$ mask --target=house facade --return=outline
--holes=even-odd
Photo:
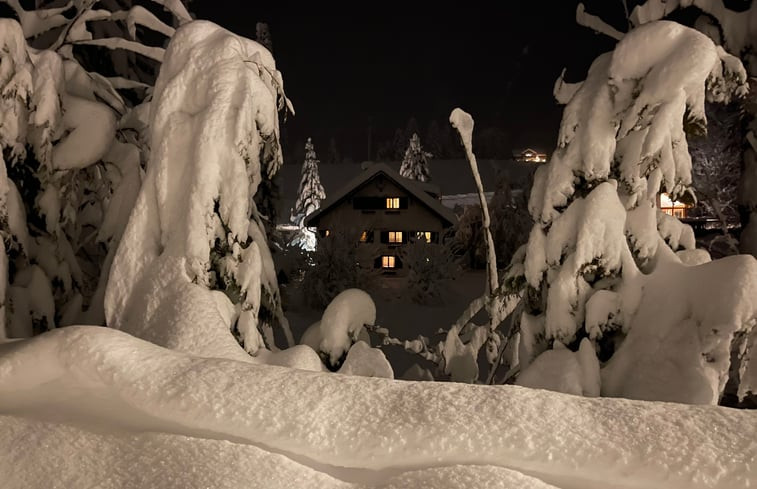
[[[346,232],[355,237],[358,247],[358,254],[361,264],[391,273],[404,273],[401,253],[402,247],[412,242],[421,240],[431,243],[438,243],[445,229],[454,225],[456,218],[453,212],[441,203],[438,187],[404,178],[386,164],[372,164],[323,203],[321,208],[305,218],[305,226],[317,228],[319,239],[328,239],[331,234],[337,232]]]

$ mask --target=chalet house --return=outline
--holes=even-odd
[[[513,152],[513,157],[515,161],[523,162],[538,163],[543,163],[547,161],[547,157],[546,153],[543,153],[530,148],[527,148],[522,150],[517,150]]]
[[[402,270],[401,247],[415,240],[437,243],[445,229],[454,225],[457,219],[453,212],[441,204],[439,188],[433,185],[404,178],[386,164],[377,163],[369,166],[340,189],[328,196],[320,208],[306,217],[304,226],[317,228],[320,239],[326,239],[335,230],[354,232],[356,240],[360,241],[359,257],[363,263],[369,263],[375,268],[394,273]]]

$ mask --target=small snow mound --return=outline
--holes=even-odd
[[[570,394],[597,397],[600,391],[600,373],[598,360],[591,342],[585,338],[580,342],[579,351],[574,353],[565,347],[556,345],[555,349],[546,351],[537,357],[518,377],[517,385],[531,388],[548,390]]]
[[[393,379],[394,375],[392,367],[381,350],[377,348],[371,348],[368,344],[363,341],[358,341],[349,350],[343,364],[338,373],[346,375],[351,375],[369,377],[377,377]]]
[[[327,355],[332,368],[337,366],[343,355],[349,350],[351,345],[356,341],[364,325],[374,325],[376,317],[376,307],[370,295],[359,289],[347,289],[336,296],[327,307],[323,315],[319,326],[322,337],[318,350]]]

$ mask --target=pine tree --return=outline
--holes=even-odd
[[[19,20],[3,19],[0,62],[6,69],[0,83],[3,93],[12,95],[0,102],[0,146],[4,170],[0,185],[3,204],[0,214],[11,213],[12,226],[2,226],[9,267],[0,266],[1,297],[8,306],[7,327],[11,336],[26,336],[57,326],[75,323],[104,324],[103,297],[109,269],[141,182],[141,172],[148,153],[138,107],[153,86],[164,52],[159,37],[172,38],[176,28],[192,19],[181,3],[144,2],[138,7],[130,0],[77,3],[62,10],[57,1],[35,1],[36,9],[26,10],[20,2],[5,2]],[[149,45],[143,41],[147,28],[151,32]]]
[[[752,322],[722,319],[728,312],[708,312],[709,316],[685,315],[666,305],[655,290],[676,288],[675,284],[689,277],[687,264],[701,263],[709,259],[696,250],[693,229],[656,208],[657,195],[664,191],[677,201],[692,197],[691,161],[686,136],[706,129],[705,99],[723,103],[746,94],[746,73],[738,60],[718,48],[703,34],[674,22],[661,21],[643,25],[626,34],[613,51],[597,58],[589,70],[587,79],[570,95],[562,119],[557,148],[549,163],[537,169],[528,208],[535,222],[528,241],[523,262],[516,264],[527,284],[520,323],[518,357],[525,386],[545,363],[560,357],[552,351],[566,346],[584,360],[588,350],[597,373],[602,362],[601,392],[607,395],[651,399],[685,379],[697,379],[665,400],[705,403],[717,401],[724,388],[730,362],[730,350],[742,335],[749,338]],[[717,284],[727,297],[753,284],[754,259],[711,264],[723,267],[732,278]],[[696,344],[692,362],[683,367],[676,355],[684,336]],[[672,303],[696,300],[691,292],[678,287],[679,298],[665,298]],[[599,395],[598,379],[597,384],[583,394]],[[741,276],[734,276],[735,268],[742,268]],[[541,377],[556,389],[564,388]],[[663,331],[677,331],[675,338]],[[639,56],[652,51],[656,56]],[[749,364],[745,355],[742,368]]]
[[[269,27],[267,23],[259,22],[256,25],[256,41],[263,45],[269,52],[273,53],[273,45]]]
[[[435,118],[429,125],[424,139],[426,148],[437,158],[444,158],[442,142],[441,137],[441,133],[438,122]]]
[[[308,138],[305,148],[305,159],[302,167],[301,178],[298,193],[298,198],[292,211],[290,219],[294,223],[301,227],[306,216],[320,208],[320,202],[326,198],[324,189],[320,181],[318,166],[318,161],[311,139]]]
[[[422,182],[426,182],[431,179],[431,174],[428,161],[433,155],[423,150],[421,145],[419,136],[415,132],[410,139],[409,144],[406,150],[400,171],[400,175],[406,178],[417,180]]]
[[[737,7],[738,2],[724,2],[720,0],[646,0],[637,4],[627,15],[629,27],[635,27],[661,19],[676,17],[680,10],[691,9],[692,13],[701,12],[694,22],[694,27],[709,37],[726,51],[740,58],[748,74],[753,81],[757,74],[757,59],[754,55],[757,44],[757,38],[754,34],[754,20],[757,16],[757,2],[742,2],[743,6]],[[747,120],[742,129],[744,163],[739,176],[740,185],[736,193],[738,207],[742,228],[739,247],[741,253],[749,253],[757,257],[757,194],[754,190],[757,186],[757,107],[755,90],[750,90],[749,94],[738,103],[743,107]],[[576,19],[579,24],[586,26],[613,38],[620,40],[625,34],[606,23],[600,17],[586,13],[583,4],[579,4]],[[556,86],[566,86],[560,77]]]
[[[329,164],[336,164],[341,163],[341,156],[339,152],[335,138],[331,137],[329,141],[329,145],[327,157],[326,162]]]

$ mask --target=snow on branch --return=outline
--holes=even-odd
[[[553,95],[558,103],[562,105],[569,103],[572,98],[579,89],[581,88],[582,82],[572,83],[568,83],[563,80],[567,69],[564,68],[555,83],[553,90]]]
[[[583,3],[579,3],[576,12],[576,22],[580,25],[590,28],[598,32],[606,35],[614,39],[619,40],[623,38],[624,34],[608,24],[603,20],[595,15],[589,14],[585,11],[585,7]]]

